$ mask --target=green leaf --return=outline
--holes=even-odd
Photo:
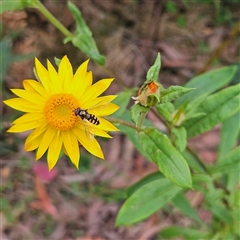
[[[146,176],[136,183],[132,185],[126,190],[127,192],[128,197],[130,196],[136,191],[144,185],[155,180],[165,178],[160,172],[156,172],[152,173]]]
[[[158,165],[160,171],[169,179],[178,185],[185,188],[192,188],[192,182],[189,168],[187,163],[181,154],[176,150],[167,136],[155,129],[149,129],[144,132],[140,132],[139,136],[140,142],[144,151],[150,156],[152,161]]]
[[[34,5],[35,0],[16,0],[12,1],[6,0],[2,0],[4,1],[0,2],[0,14],[1,14],[6,11],[22,10],[23,9],[31,6],[35,6]]]
[[[166,5],[166,9],[168,13],[173,13],[173,14],[177,13],[177,8],[174,2],[172,1],[167,1],[165,7]]]
[[[176,107],[178,107],[188,100],[189,104],[191,102],[198,97],[204,94],[210,94],[221,88],[230,82],[236,74],[237,72],[237,66],[227,66],[229,67],[224,67],[219,69],[213,70],[195,77],[185,84],[185,87],[192,88],[196,88],[196,90],[186,94],[177,100],[174,103]]]
[[[183,127],[176,127],[171,129],[171,133],[173,134],[175,140],[174,143],[175,146],[180,152],[184,151],[187,145],[187,133],[185,128]]]
[[[178,236],[183,236],[190,240],[197,239],[211,239],[209,238],[210,234],[209,233],[202,230],[189,228],[185,228],[178,226],[170,226],[172,227],[163,228],[165,229],[161,230],[160,234],[163,239],[167,239],[171,238],[171,239]]]
[[[208,191],[205,186],[207,184],[212,184],[213,180],[213,178],[206,174],[194,174],[193,177],[193,189],[197,191],[201,192],[205,195],[206,195]]]
[[[181,188],[175,185],[169,180],[164,178],[161,178],[150,182],[146,184],[141,187],[130,196],[121,208],[117,216],[116,222],[116,226],[129,225],[137,222],[146,218],[161,208],[165,203],[173,198],[181,189]]]
[[[196,157],[192,153],[187,150],[185,150],[182,154],[186,160],[188,164],[191,168],[192,169],[197,173],[203,173],[205,174],[206,172],[204,168],[199,162]]]
[[[151,82],[153,80],[157,82],[158,80],[158,78],[161,66],[161,56],[159,52],[157,56],[157,57],[153,66],[151,66],[147,73],[146,82],[144,83]]]
[[[210,205],[209,209],[213,214],[216,217],[222,221],[226,223],[231,224],[233,223],[233,218],[228,209],[226,209],[226,208],[221,202],[217,201]]]
[[[222,157],[221,162],[219,162],[213,167],[212,171],[213,173],[222,172],[228,172],[232,171],[237,168],[239,171],[240,173],[240,146],[238,146],[230,152],[224,156]]]
[[[196,88],[187,88],[179,86],[170,86],[169,88],[165,89],[162,86],[161,89],[160,101],[161,103],[170,102],[177,99],[188,92],[189,92],[195,89]]]
[[[206,98],[206,99],[201,105],[199,109],[199,112],[204,112],[207,114],[206,115],[196,121],[192,122],[191,123],[190,125],[186,126],[186,127],[188,131],[188,137],[192,137],[201,133],[208,131],[218,123],[221,122],[230,117],[234,114],[240,109],[239,98],[239,90],[240,84],[238,84],[231,87],[229,87]]]
[[[236,186],[236,188],[232,190],[234,191],[231,191],[230,195],[229,200],[230,208],[231,206],[233,210],[236,209],[239,213],[240,209],[240,192],[238,188]],[[240,221],[240,215],[235,214],[237,215],[233,216],[236,220]]]
[[[196,211],[191,205],[188,200],[185,196],[184,193],[180,192],[179,194],[175,196],[172,200],[173,203],[182,213],[191,218],[197,222],[201,224],[202,224],[202,222],[198,215]]]
[[[227,184],[226,185],[227,189],[231,192],[234,190],[232,189],[235,189],[239,182],[239,168],[236,168],[234,169],[230,172],[228,172]]]
[[[196,114],[197,108],[206,98],[206,97],[210,94],[206,93],[196,98],[192,101],[188,103],[184,112],[185,116],[186,114],[186,119],[189,119],[195,116]]]
[[[221,134],[221,140],[219,146],[218,158],[218,162],[220,162],[222,161],[222,157],[226,154],[233,148],[237,141],[238,136],[240,131],[240,110],[233,115],[227,119],[222,123]]]
[[[193,179],[193,181],[203,184],[201,183],[211,183],[213,182],[213,178],[210,176],[206,174],[194,174]]]
[[[208,192],[207,193],[206,195],[205,193],[205,201],[211,204],[217,201],[222,199],[223,198],[225,194],[223,190],[221,189],[212,189]]]
[[[70,11],[71,11],[76,22],[76,32],[74,33],[72,37],[65,38],[65,42],[71,41],[73,45],[77,47],[83,52],[100,65],[104,65],[105,63],[105,58],[104,56],[100,54],[95,42],[94,38],[92,37],[92,33],[82,16],[80,11],[72,2],[68,1],[68,7]]]
[[[179,27],[184,28],[187,26],[187,19],[185,15],[183,16],[178,16],[177,19],[177,23]]]
[[[54,57],[54,60],[57,67],[59,67],[61,60],[60,58]]]
[[[192,124],[196,121],[197,121],[202,118],[202,117],[206,115],[206,113],[200,112],[198,113],[193,114],[189,117],[187,117],[183,120],[182,125],[185,126],[185,129],[187,125],[188,126]]]
[[[167,102],[167,103],[160,104],[156,106],[156,108],[159,114],[165,118],[168,122],[172,122],[172,115],[175,110],[175,108],[173,104],[171,102]]]
[[[172,122],[174,126],[181,126],[186,117],[184,113],[185,113],[187,106],[187,102],[186,102],[177,109],[175,111],[173,114],[173,120]]]
[[[136,104],[132,106],[131,109],[131,119],[137,126],[140,118],[140,115],[143,113],[147,113],[149,109],[149,108],[143,106],[139,104]]]
[[[127,89],[127,90],[124,91],[117,94],[117,96],[112,102],[119,106],[119,109],[113,114],[111,115],[115,117],[122,115],[126,109],[128,105],[130,100],[133,93],[132,91]]]

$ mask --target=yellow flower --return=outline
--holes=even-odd
[[[11,89],[12,92],[19,97],[4,101],[5,104],[20,111],[25,112],[25,114],[14,121],[12,127],[7,131],[14,133],[33,130],[27,138],[25,142],[25,151],[31,151],[36,150],[36,160],[40,159],[47,150],[47,160],[50,171],[54,167],[62,150],[67,154],[74,165],[78,168],[79,165],[80,153],[79,145],[82,145],[88,152],[104,160],[104,156],[100,146],[95,137],[96,136],[111,138],[107,131],[118,131],[116,127],[104,118],[117,110],[118,106],[110,102],[117,96],[113,95],[99,97],[110,85],[113,79],[103,79],[92,85],[92,72],[87,70],[88,60],[81,64],[74,75],[71,64],[65,55],[61,61],[57,72],[51,63],[47,60],[47,69],[40,63],[38,59],[35,59],[36,73],[39,81],[28,79],[23,81],[23,85],[24,89]]]

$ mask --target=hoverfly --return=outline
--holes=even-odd
[[[90,123],[94,124],[95,125],[99,125],[100,123],[100,122],[96,116],[92,114],[88,113],[87,109],[76,108],[74,111],[75,115],[80,117],[82,120],[82,121],[85,131],[87,137],[92,143],[94,136],[94,132],[92,127]]]
[[[76,108],[74,111],[76,116],[82,117],[80,118],[83,120],[85,119],[91,123],[96,124],[94,125],[99,125],[100,123],[100,122],[96,116],[92,114],[88,113],[88,111],[86,110],[84,110],[80,108]]]
[[[97,126],[98,124],[99,126],[100,122],[98,118],[95,115],[88,112],[88,109],[82,109],[79,107],[74,110],[75,115],[80,117],[82,121],[85,131],[87,138],[92,142],[94,138],[94,133],[92,124]],[[101,102],[89,109],[93,109],[97,107],[98,109],[102,109],[106,107],[109,103],[109,101],[105,102]]]

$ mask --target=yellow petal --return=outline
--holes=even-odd
[[[30,92],[32,92],[37,93],[37,92],[32,86],[27,83],[29,82],[36,82],[38,86],[40,86],[44,89],[42,85],[42,84],[35,80],[31,79],[26,79],[24,80],[23,81],[23,85],[24,89]]]
[[[67,156],[68,156],[68,154],[66,150],[64,145],[62,145],[62,149],[64,154]]]
[[[93,141],[89,141],[84,131],[83,131],[78,128],[72,128],[73,133],[77,136],[78,140],[83,147],[89,152],[93,155],[98,157],[102,159],[104,159],[104,156],[100,146],[95,138],[93,138]]]
[[[96,127],[95,129],[94,127],[94,135],[107,138],[112,138],[112,136],[111,136],[106,132],[103,130]]]
[[[51,90],[51,82],[49,74],[47,70],[46,69],[36,57],[35,59],[36,72],[37,74],[39,79],[44,87],[47,91],[51,92],[52,88]]]
[[[90,100],[88,99],[96,98],[106,90],[110,85],[114,79],[112,78],[110,79],[103,79],[94,84],[85,91],[81,98],[81,104],[83,104],[88,101]]]
[[[36,103],[39,104],[43,104],[45,103],[45,99],[40,95],[37,93],[30,92],[22,89],[10,89],[13,93],[19,97],[20,97],[29,101],[30,102]]]
[[[7,132],[15,133],[22,132],[34,129],[38,127],[41,123],[42,122],[37,121],[33,121],[31,122],[20,123],[15,125],[14,125],[7,130]]]
[[[3,101],[5,104],[17,110],[24,112],[41,112],[43,111],[43,107],[42,104],[36,104],[28,101],[24,99],[18,98],[14,98],[10,99]]]
[[[112,138],[112,136],[111,136],[105,131],[99,128],[98,127],[98,126],[92,124],[92,130],[94,134],[94,135],[107,138]],[[82,123],[80,122],[76,124],[75,127],[79,128],[81,131],[85,132],[86,130]]]
[[[81,105],[81,108],[86,109],[93,109],[99,107],[101,107],[105,105],[107,107],[108,104],[118,96],[116,95],[107,95],[109,96],[104,96],[92,99],[86,102],[85,104]]]
[[[26,141],[24,147],[25,151],[32,151],[38,148],[39,148],[39,146],[41,142],[43,135],[43,133],[31,141],[26,144]]]
[[[33,112],[31,113],[26,113],[22,116],[13,121],[12,124],[16,124],[30,122],[37,121],[42,122],[40,121],[44,120],[44,114],[39,112]]]
[[[72,89],[71,93],[79,99],[84,93],[89,86],[89,83],[92,83],[92,72],[90,71],[91,72],[87,72],[86,76],[83,78],[79,78],[78,81],[78,85],[73,89]]]
[[[54,167],[57,162],[59,158],[60,153],[62,146],[62,140],[60,132],[53,138],[53,139],[49,146],[48,152],[47,159],[49,170],[49,171]]]
[[[95,115],[99,117],[102,116],[107,116],[115,112],[119,109],[119,105],[118,107],[117,105],[113,103],[109,103],[107,106],[102,109],[101,110],[101,105],[100,107],[89,110],[88,112]]]
[[[77,169],[79,168],[79,164],[80,154],[79,147],[78,143],[77,138],[74,133],[70,130],[68,131],[63,131],[62,134],[63,144],[67,153],[67,154],[72,162],[76,167]]]
[[[27,138],[25,142],[25,149],[28,151],[32,151],[28,149],[32,148],[31,147],[33,139],[34,140],[40,136],[41,136],[40,140],[43,138],[42,137],[42,136],[48,127],[48,123],[45,121],[43,122],[42,122],[38,128],[34,129],[31,133]],[[39,142],[40,145],[40,141]]]
[[[23,85],[25,89],[25,90],[38,93],[44,97],[47,98],[50,96],[50,93],[46,91],[46,90],[41,83],[38,82],[34,80],[25,80],[23,81]]]
[[[38,148],[39,148],[43,135],[43,134],[34,139],[26,145],[25,143],[24,147],[25,151],[32,151]]]
[[[101,123],[97,126],[103,130],[108,131],[119,131],[114,125],[105,119],[100,117],[98,117],[98,118],[100,122]]]
[[[49,146],[52,141],[53,137],[56,136],[57,130],[50,127],[48,127],[44,134],[39,147],[36,154],[36,160],[40,159],[46,151],[47,150]]]
[[[62,85],[62,89],[63,88],[65,92],[68,92],[73,78],[73,73],[72,66],[69,60],[66,55],[62,58],[62,59],[59,65],[59,68],[58,75]]]
[[[84,80],[85,77],[87,73],[87,68],[89,60],[89,59],[87,60],[80,65],[77,70],[73,77],[73,79],[71,85],[71,93],[74,89],[78,89],[79,87],[80,84],[81,86],[81,81]],[[90,87],[92,84],[92,79],[89,79],[89,80],[86,85],[86,88]]]
[[[59,76],[57,72],[49,60],[47,60],[47,65],[49,73],[51,80],[52,87],[53,93],[59,93],[63,91],[63,89],[62,85],[63,85],[60,80]]]

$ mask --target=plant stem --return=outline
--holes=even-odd
[[[134,129],[135,130],[139,132],[141,129],[137,127],[133,124],[124,120],[116,118],[110,117],[105,117],[106,119],[113,123],[117,123],[122,124],[129,127]]]
[[[224,49],[237,34],[239,33],[240,29],[240,20],[231,31],[229,35],[218,47],[210,56],[208,60],[203,67],[199,70],[198,74],[204,73],[216,58],[222,53]]]
[[[141,129],[143,122],[147,113],[145,112],[141,112],[139,120],[137,126],[138,129]]]
[[[67,37],[71,37],[72,35],[72,33],[61,23],[54,17],[42,3],[38,0],[36,0],[34,4],[34,7],[36,7],[51,23],[58,29]],[[115,79],[118,83],[120,85],[124,88],[129,89],[129,87],[120,79],[116,77],[114,77]],[[104,66],[102,66],[98,65],[110,76],[114,76],[114,75],[111,71],[111,70]]]
[[[72,36],[72,33],[66,29],[64,25],[63,25],[51,14],[39,0],[37,0],[35,3],[35,7],[38,8],[38,9],[51,23],[65,35],[65,36],[70,37]]]
[[[71,37],[72,33],[54,17],[39,0],[35,0],[34,7],[38,8],[38,9],[49,21],[67,37]],[[142,112],[140,115],[139,121],[137,126],[131,123],[118,118],[106,117],[106,119],[113,123],[117,123],[122,124],[131,128],[139,132],[141,129],[143,122],[145,118],[146,114]],[[208,66],[210,65],[214,58],[220,54],[222,50],[236,34],[239,30],[238,31],[239,26],[239,22],[238,25],[234,28],[230,34],[229,38],[224,42],[222,44],[219,48],[208,61],[205,67],[202,71],[205,71]],[[190,150],[192,154],[194,154],[197,160],[202,167],[207,173],[209,171],[206,167],[194,153],[188,148],[189,152]],[[131,89],[120,79],[116,78],[117,82],[123,87],[127,89]],[[113,76],[114,74],[107,67],[103,66],[101,66],[104,71],[108,74]],[[160,117],[157,112],[153,109],[150,110],[153,111],[154,115],[156,116]]]

